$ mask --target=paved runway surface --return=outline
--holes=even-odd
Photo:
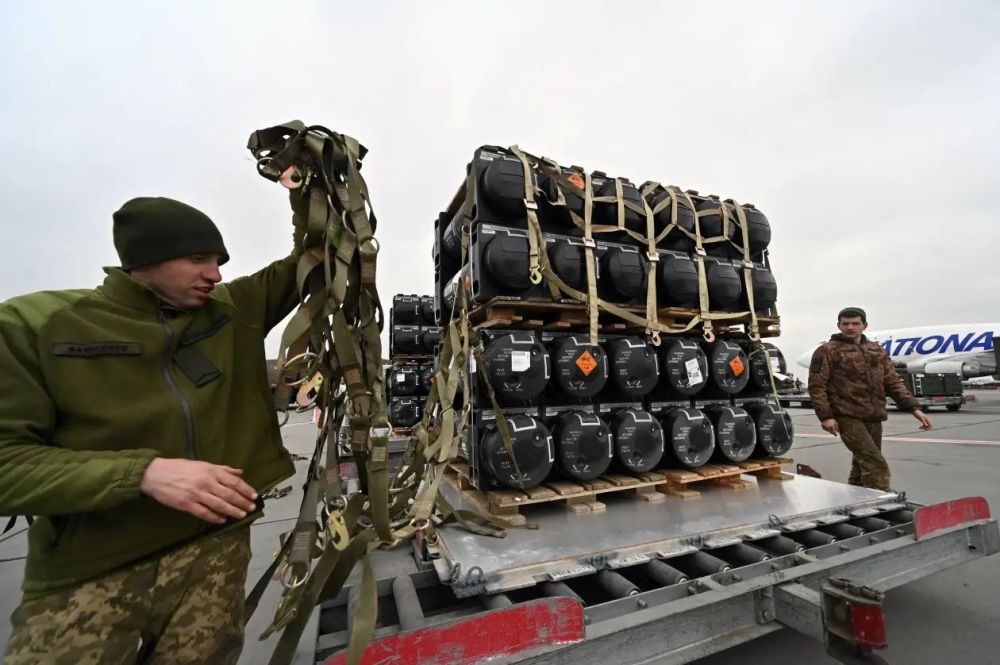
[[[995,556],[912,583],[889,593],[886,604],[890,647],[883,654],[892,665],[1000,665],[1000,556]],[[1000,511],[1000,391],[975,391],[976,400],[954,414],[938,408],[930,412],[936,428],[929,432],[917,432],[917,421],[907,414],[892,413],[885,429],[887,437],[884,448],[893,472],[892,486],[919,502],[929,503],[973,495],[986,496],[996,516]],[[698,665],[789,665],[833,663],[816,644],[789,631],[780,631],[732,650],[698,661]],[[797,435],[791,457],[812,466],[827,479],[846,482],[851,455],[837,439],[823,433],[810,409],[792,409]],[[252,528],[254,557],[248,578],[252,582],[268,564],[279,534],[291,527],[301,495],[296,484],[291,494],[268,505],[266,515]],[[26,543],[21,526],[0,538],[0,616],[7,618],[18,602]],[[271,618],[279,587],[273,584],[250,625],[241,665],[266,664],[272,641],[261,643],[255,638]],[[285,429],[286,444],[292,453],[306,454],[311,450],[312,426],[294,421]],[[8,620],[0,620],[0,644],[5,643],[10,629]],[[376,571],[379,577],[390,575],[390,571]],[[296,463],[301,475],[305,463]]]

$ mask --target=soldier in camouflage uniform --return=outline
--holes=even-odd
[[[906,388],[882,347],[863,336],[868,324],[864,310],[851,306],[838,313],[839,334],[834,334],[828,342],[816,349],[811,360],[809,379],[809,393],[814,409],[823,429],[840,437],[853,455],[849,484],[887,491],[890,485],[889,466],[881,451],[882,423],[887,419],[886,394],[890,395],[900,408],[911,412],[920,421],[922,430],[931,429],[931,422]]]
[[[13,630],[5,652],[6,665],[135,663],[152,664],[236,663],[242,647],[244,586],[250,554],[249,523],[262,515],[261,495],[295,470],[282,442],[272,403],[264,355],[264,338],[295,307],[297,251],[250,276],[222,284],[219,266],[229,259],[220,232],[204,212],[165,197],[128,200],[114,215],[114,240],[121,262],[97,289],[35,293],[0,303],[0,475],[0,515],[32,515],[21,604],[12,615]]]

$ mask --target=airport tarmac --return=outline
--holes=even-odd
[[[886,604],[890,647],[880,654],[895,665],[938,665],[942,663],[1000,665],[1000,556],[995,556],[934,575],[890,592]],[[976,399],[954,414],[937,408],[929,412],[936,428],[928,432],[918,432],[917,421],[908,414],[892,412],[886,425],[884,449],[893,473],[892,486],[921,504],[980,494],[988,499],[995,515],[1000,513],[1000,391],[970,391]],[[696,662],[700,665],[766,664],[778,665],[834,663],[818,644],[785,630]],[[822,432],[812,410],[792,408],[797,441],[789,456],[814,468],[826,479],[846,482],[851,456],[838,439]],[[268,565],[279,534],[291,528],[301,495],[296,482],[288,481],[293,491],[269,504],[264,517],[252,526],[253,558],[247,582],[251,585]],[[0,642],[5,645],[10,629],[8,618],[18,602],[26,545],[23,522],[0,539]],[[260,643],[256,638],[271,619],[280,588],[272,583],[249,627],[240,665],[262,665],[267,662],[275,638]],[[293,454],[306,455],[311,451],[314,430],[305,415],[295,415],[284,431],[286,445]],[[308,664],[311,645],[303,643],[295,665]],[[295,464],[301,476],[307,462],[299,461]],[[392,572],[375,570],[379,577]]]

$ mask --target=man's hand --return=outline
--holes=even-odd
[[[140,485],[140,491],[163,505],[191,514],[207,522],[218,524],[225,522],[227,518],[242,519],[255,508],[256,491],[241,478],[242,470],[200,461],[166,458],[155,458],[147,467]]]
[[[839,435],[839,431],[837,421],[832,418],[825,420],[821,421],[821,425],[822,429],[834,435]]]
[[[919,429],[922,431],[926,431],[932,429],[932,423],[928,416],[920,409],[913,410],[914,417],[920,421],[921,425]]]

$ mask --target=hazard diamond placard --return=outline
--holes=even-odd
[[[575,363],[584,376],[588,376],[597,366],[597,362],[593,356],[589,351],[585,351],[576,359]]]

